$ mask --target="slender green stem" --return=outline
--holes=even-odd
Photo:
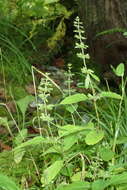
[[[122,111],[122,105],[124,97],[125,92],[124,88],[125,90],[123,77],[121,78],[122,88],[122,92],[121,99],[119,105],[119,109],[117,118],[116,125],[115,130],[116,128],[115,132],[113,144],[112,150],[114,151],[112,152],[115,152],[116,146],[116,142],[119,134],[120,128],[120,119]],[[114,166],[115,162],[115,158],[112,159],[112,163]]]

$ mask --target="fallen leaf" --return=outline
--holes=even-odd
[[[12,101],[10,101],[6,103],[7,106],[12,113],[15,113],[16,111],[15,103]]]
[[[56,60],[55,58],[53,65],[59,68],[63,68],[65,66],[65,62],[63,58],[57,58]]]
[[[4,144],[1,140],[0,142],[0,148],[3,150],[7,150],[8,151],[13,149],[8,145]]]
[[[0,125],[0,134],[8,134],[8,133],[7,129],[4,129],[6,128]]]
[[[32,84],[28,84],[30,85],[25,86],[26,91],[30,94],[32,95],[36,94],[35,93],[34,85]]]

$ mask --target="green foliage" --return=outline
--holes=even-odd
[[[17,146],[21,144],[26,138],[28,134],[27,129],[22,129],[19,134],[15,137],[14,142],[15,145]]]
[[[78,189],[83,190],[89,190],[90,188],[90,186],[88,182],[81,182],[83,181],[79,182],[81,181],[77,182],[67,185],[62,185],[56,189],[54,190],[73,190],[71,189],[76,190],[80,190]]]
[[[19,187],[14,183],[16,182],[14,182],[8,177],[6,175],[0,174],[0,188],[2,188],[4,190],[4,189],[9,190],[20,190]]]
[[[35,99],[34,98],[33,96],[25,96],[25,97],[21,99],[16,102],[23,116],[25,116],[26,111],[30,102],[31,102]]]
[[[29,125],[29,128],[20,128],[20,122],[17,124],[12,115],[10,114],[16,129],[10,140],[12,147],[12,151],[4,151],[0,153],[0,168],[1,172],[5,173],[9,176],[13,176],[22,189],[64,190],[92,190],[121,189],[126,189],[127,185],[126,142],[127,144],[126,127],[127,122],[126,120],[127,112],[124,76],[124,67],[121,63],[114,71],[121,80],[121,86],[119,92],[112,92],[108,85],[108,91],[99,88],[99,84],[100,80],[88,66],[90,58],[87,52],[88,46],[84,44],[85,37],[83,37],[84,31],[81,23],[78,17],[77,17],[74,23],[76,28],[75,33],[76,41],[76,47],[79,51],[77,55],[83,64],[81,71],[84,78],[82,85],[84,91],[81,93],[70,88],[73,81],[73,74],[71,70],[71,65],[68,66],[68,72],[64,73],[66,77],[64,85],[66,89],[63,89],[63,85],[59,86],[51,79],[50,74],[39,71],[33,67],[32,73],[34,78],[34,71],[38,71],[42,78],[35,93],[35,101],[37,109],[30,119],[31,121],[23,122]],[[34,98],[30,96],[26,96],[16,101],[16,102],[23,116],[26,116],[28,104]],[[8,119],[0,117],[0,124],[10,129]],[[40,6],[40,1],[34,1],[32,5],[31,14],[36,14],[36,8],[35,3]],[[45,6],[51,6],[58,3],[58,1],[43,1]],[[58,95],[55,100],[53,99],[55,95],[53,93],[57,87]],[[10,180],[10,179],[6,178],[6,188]],[[22,1],[22,5],[26,5],[26,1]],[[36,130],[36,133],[31,132],[31,130]],[[42,101],[38,102],[38,97]],[[14,186],[13,190],[18,186]],[[30,6],[29,2],[27,5]]]
[[[7,20],[13,24],[14,23],[15,24],[16,22],[16,26],[24,29],[29,37],[29,39],[33,38],[38,32],[38,26],[41,27],[41,26],[46,27],[52,22],[50,21],[54,21],[58,18],[62,18],[56,30],[56,32],[50,40],[51,41],[55,43],[62,38],[65,34],[65,28],[60,27],[64,25],[64,18],[67,19],[69,18],[72,13],[72,11],[68,11],[65,6],[60,3],[59,0],[31,0],[33,1],[29,0],[25,1],[24,0],[18,1],[11,1],[7,0],[3,2],[5,3],[1,3],[1,8],[0,8],[3,14],[1,15],[5,15],[5,20]]]
[[[105,161],[110,161],[114,156],[114,154],[110,148],[101,148],[100,153],[101,158]]]
[[[0,41],[1,45],[0,54],[0,75],[7,78],[7,81],[12,82],[18,81],[16,82],[20,84],[20,85],[27,81],[28,79],[28,73],[30,73],[30,65],[24,55],[16,44],[10,38],[3,34],[2,35],[0,30]],[[23,76],[24,74],[24,78]]]
[[[126,29],[118,28],[114,28],[112,29],[106,30],[97,34],[96,37],[104,35],[108,35],[113,34],[119,32],[120,33],[124,33],[125,34]]]
[[[39,58],[39,54],[35,46],[39,47],[45,43],[45,48],[44,52],[40,50],[41,64],[43,59],[49,60],[53,53],[58,51],[62,44],[62,40],[66,34],[66,28],[65,19],[69,19],[73,12],[73,10],[69,10],[58,0],[26,0],[28,1],[20,0],[22,1],[14,0],[5,0],[4,2],[0,0],[0,33],[1,55],[0,65],[4,65],[4,69],[0,68],[0,75],[5,76],[9,82],[17,82],[21,85],[28,82],[31,80],[30,73],[31,75],[30,65],[28,62],[28,57],[34,64],[33,53],[38,53]],[[37,59],[35,55],[35,63]]]
[[[63,105],[67,104],[71,104],[78,103],[79,102],[88,100],[88,97],[85,95],[80,93],[78,94],[72,95],[68,97],[67,97],[59,104],[63,104]]]
[[[56,31],[54,35],[50,38],[48,40],[48,47],[51,49],[55,48],[58,42],[59,41],[65,36],[66,30],[66,26],[63,19],[62,19],[56,29]]]
[[[107,92],[103,91],[100,93],[100,97],[105,97],[117,99],[122,99],[122,96],[116,93],[112,92]]]
[[[104,132],[102,131],[92,131],[89,133],[88,134],[85,139],[86,144],[91,145],[97,144],[98,142],[102,140],[104,136]]]
[[[41,178],[41,182],[43,186],[46,186],[53,182],[54,178],[58,175],[63,166],[63,162],[61,159],[59,162],[59,160],[55,162],[49,167],[45,169],[47,170],[44,170],[43,174]]]
[[[125,67],[124,69],[124,64],[122,63],[120,64],[119,64],[115,71],[115,74],[119,77],[123,77],[124,75]]]

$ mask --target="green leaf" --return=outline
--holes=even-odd
[[[60,104],[64,104],[63,105],[67,104],[71,104],[78,103],[79,102],[88,100],[88,97],[85,95],[81,93],[77,93],[77,94],[66,97]]]
[[[117,188],[117,190],[127,190],[127,184],[121,184],[123,185],[118,185]]]
[[[97,33],[96,37],[103,35],[112,34],[117,32],[121,32],[120,33],[125,31],[125,29],[119,28],[114,28],[112,29],[104,30],[103,32]]]
[[[66,125],[59,128],[59,135],[60,137],[64,137],[75,133],[78,134],[78,132],[84,131],[88,131],[92,128],[90,127],[93,127],[93,123],[89,122],[90,123],[86,123],[88,124],[82,127],[80,126],[70,125]]]
[[[105,180],[98,180],[94,182],[93,182],[92,186],[92,190],[103,190],[108,187],[111,186],[115,187],[119,185],[127,184],[127,173],[125,172],[123,173],[118,175],[110,176],[112,177],[108,180],[103,181]]]
[[[87,49],[86,45],[82,42],[81,43],[77,43],[75,44],[75,48],[83,49]],[[84,33],[84,31],[81,32]]]
[[[0,117],[0,125],[5,126],[5,127],[8,126],[8,121],[7,117]]]
[[[127,136],[122,136],[118,138],[116,142],[116,144],[122,144],[127,143]]]
[[[67,166],[62,168],[61,172],[60,173],[65,176],[70,177],[74,174],[73,173],[74,165],[70,163],[71,164],[67,164]]]
[[[66,26],[64,22],[64,18],[63,20],[62,18],[56,29],[56,31],[52,37],[48,39],[47,43],[48,41],[48,46],[50,49],[54,49],[59,41],[65,36],[66,30]]]
[[[41,178],[41,182],[43,186],[49,185],[59,173],[63,166],[63,161],[61,160],[59,161],[54,162],[50,167],[48,167],[45,171],[44,169],[43,176]]]
[[[61,154],[61,146],[57,145],[53,145],[53,146],[49,148],[45,151],[44,152],[42,155],[43,156],[47,154],[54,153]]]
[[[55,143],[57,139],[55,138],[45,138],[41,136],[36,136],[38,137],[35,137],[32,139],[25,142],[21,144],[15,148],[14,149],[14,150],[18,149],[25,148],[28,146],[34,146],[42,143],[43,144],[54,144]]]
[[[47,5],[58,2],[60,0],[44,0],[44,5]]]
[[[98,82],[100,82],[100,80],[98,76],[94,74],[91,73],[90,76],[91,74],[92,78]]]
[[[77,53],[77,56],[82,59],[90,59],[90,58],[89,54],[87,54]],[[76,37],[77,37],[77,36],[76,35]],[[80,40],[80,37],[79,38]]]
[[[92,190],[104,190],[105,188],[106,181],[100,179],[95,181],[92,183]]]
[[[112,152],[110,148],[101,148],[100,153],[101,158],[105,161],[107,161],[111,160],[114,156],[114,152]]]
[[[127,32],[124,32],[123,34],[126,38],[127,36]]]
[[[65,176],[69,177],[73,175],[73,173],[74,165],[70,163],[68,164],[66,165],[68,166],[63,167],[60,173]]]
[[[2,188],[4,190],[20,190],[18,186],[16,185],[14,181],[13,181],[7,176],[0,173],[0,190]]]
[[[44,142],[45,140],[46,139],[40,136],[37,137],[34,137],[34,138],[23,143],[16,147],[14,150],[24,148],[28,146],[31,146],[39,144]]]
[[[27,135],[27,129],[22,129],[15,138],[14,140],[14,144],[18,146],[19,145],[26,139]]]
[[[17,104],[22,114],[25,115],[25,113],[30,102],[34,100],[35,98],[32,96],[27,96],[17,101]]]
[[[101,91],[103,92],[100,93],[100,97],[105,97],[117,99],[121,99],[122,97],[122,96],[116,93],[112,92]]]
[[[81,181],[81,180],[83,176],[82,175],[82,171],[75,173],[71,178],[71,180],[72,182]]]
[[[70,149],[78,140],[78,139],[77,135],[73,134],[75,135],[71,134],[73,135],[69,135],[65,137],[64,136],[63,147],[63,151],[66,151]]]
[[[71,184],[67,185],[61,185],[56,189],[54,190],[90,190],[90,183],[89,182],[85,182],[79,181],[80,182],[75,182]]]
[[[127,184],[127,172],[124,172],[124,173],[117,175],[112,176],[109,180],[106,181],[105,187],[112,186],[110,185],[114,186],[122,184]]]
[[[83,127],[71,125],[66,125],[61,127],[60,126],[59,132],[59,136],[62,137],[76,133],[80,132],[86,129]]]
[[[118,65],[116,69],[115,74],[119,77],[123,77],[124,75],[124,69],[125,71],[124,64],[122,63]]]
[[[104,136],[104,132],[102,131],[94,131],[96,130],[89,132],[85,139],[86,144],[91,145],[97,144],[98,142],[102,140]]]
[[[25,150],[21,149],[16,149],[14,152],[14,160],[16,164],[19,164],[21,162],[23,157],[25,153]]]
[[[66,110],[70,112],[70,113],[74,113],[77,109],[78,108],[78,104],[74,104],[76,105],[68,105],[66,106]]]
[[[90,84],[90,79],[91,81],[90,76],[88,73],[85,80],[85,88],[88,89]]]
[[[6,127],[9,132],[12,137],[13,135],[9,126],[9,122],[7,118],[8,117],[0,117],[0,125],[4,126],[5,127]]]

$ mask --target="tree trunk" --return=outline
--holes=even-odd
[[[118,31],[118,29],[125,30],[127,30],[127,0],[78,0],[79,4],[79,12],[84,24],[85,30],[87,35],[88,43],[88,44],[90,48],[89,50],[91,55],[94,59],[96,64],[99,64],[104,72],[108,70],[109,70],[111,64],[115,66],[119,64],[120,62],[124,62],[127,61],[127,40],[123,35],[123,33]],[[114,28],[114,32],[110,33],[107,32],[106,34],[102,35],[96,35],[101,32],[110,30]]]

